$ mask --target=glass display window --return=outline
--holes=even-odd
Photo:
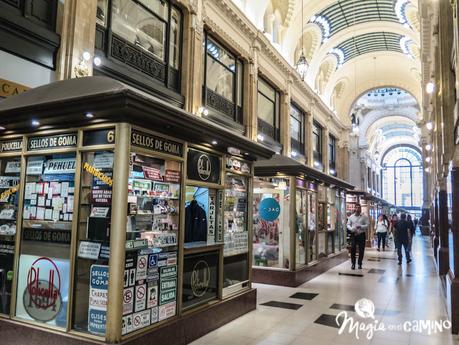
[[[253,210],[253,265],[260,266],[288,269],[290,265],[289,259],[290,245],[290,193],[289,179],[283,178],[255,178],[254,183]]]
[[[83,332],[88,332],[95,335],[105,336],[108,299],[109,261],[110,251],[110,234],[112,207],[113,168],[114,160],[114,155],[113,151],[82,152],[81,167],[77,240],[77,256],[75,264],[74,283],[74,297],[72,323],[73,329]]]
[[[224,288],[237,284],[248,281],[249,277],[248,267],[248,225],[247,221],[248,213],[248,177],[226,172],[225,180],[224,221],[224,284]]]
[[[182,164],[178,161],[131,153],[130,162],[130,171],[128,185],[128,207],[123,299],[122,334],[125,335],[175,316],[177,311],[177,259],[181,188],[181,182]]]
[[[307,212],[308,225],[308,232],[309,254],[309,261],[312,262],[318,260],[317,251],[317,193],[308,190],[307,196],[308,200],[307,204],[308,208],[307,207],[308,213]]]
[[[17,287],[16,312],[16,318],[44,323],[54,327],[67,328],[67,311],[69,299],[70,265],[70,252],[71,234],[74,206],[76,157],[75,153],[35,156],[27,157],[26,176],[24,191],[24,202],[22,214],[22,230]]]
[[[19,195],[19,186],[21,166],[21,161],[19,157],[0,158],[0,314],[9,314],[11,302],[15,252],[15,244],[17,224]]]
[[[326,222],[325,224],[327,213],[327,204],[319,201],[318,206],[317,218],[318,234],[318,257],[321,258],[327,256],[327,237],[328,237],[326,229]]]
[[[307,191],[297,188],[296,195],[296,218],[295,223],[296,245],[296,268],[300,268],[306,264],[307,232]]]

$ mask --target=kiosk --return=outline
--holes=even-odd
[[[191,341],[256,307],[256,290],[251,288],[252,228],[252,198],[253,160],[271,158],[273,151],[198,116],[187,113],[149,95],[107,77],[88,77],[56,82],[0,102],[0,125],[5,127],[0,140],[0,248],[8,259],[0,262],[0,271],[5,276],[0,321],[0,329],[8,327],[4,340],[20,343],[35,339],[37,343],[45,343],[56,337],[73,344],[108,343],[178,344]]]

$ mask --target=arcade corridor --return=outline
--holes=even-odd
[[[360,344],[383,345],[459,345],[459,336],[450,334],[450,329],[436,334],[396,331],[376,332],[370,340],[366,339],[367,332],[363,331],[359,332],[360,340],[356,339],[355,332],[339,334],[334,318],[342,311],[346,311],[357,320],[366,321],[354,312],[354,304],[363,297],[373,301],[376,308],[374,313],[375,319],[387,325],[403,325],[406,321],[423,320],[448,320],[442,283],[435,269],[429,239],[421,236],[419,231],[413,243],[413,261],[408,267],[405,263],[399,268],[394,251],[378,252],[374,250],[367,251],[362,270],[351,271],[348,261],[296,288],[257,284],[258,297],[256,310],[224,326],[192,343],[192,345],[256,345],[347,345]]]

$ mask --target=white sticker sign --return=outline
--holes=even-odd
[[[134,300],[134,287],[130,287],[123,290],[123,315],[129,314],[133,312]]]
[[[175,316],[176,312],[176,302],[171,302],[169,303],[168,303],[159,307],[159,321],[167,319],[171,317]]]
[[[137,285],[135,288],[135,311],[140,311],[145,309],[146,308],[146,304],[147,292],[146,284],[141,284],[143,285]]]
[[[74,158],[65,158],[61,159],[51,159],[47,161],[45,166],[44,173],[45,174],[54,174],[73,173],[75,172],[76,164],[76,162]]]
[[[27,171],[26,169],[27,175],[41,175],[43,172],[43,163],[44,163],[43,159],[30,158],[28,161],[27,166]]]
[[[136,313],[133,314],[133,330],[136,330],[147,326],[150,325],[150,310],[144,310],[144,311]]]
[[[127,315],[122,318],[122,335],[124,335],[133,331],[133,315],[131,314],[129,315]]]
[[[111,169],[113,166],[114,157],[113,153],[105,152],[104,153],[96,154],[96,155],[93,162],[93,166],[98,169]]]
[[[158,302],[158,286],[156,283],[152,283],[147,285],[147,308],[151,308],[157,306]]]
[[[79,245],[78,253],[78,257],[83,258],[89,259],[96,260],[98,259],[101,247],[101,243],[98,243],[86,241],[81,241]]]
[[[148,255],[140,255],[137,260],[137,264],[136,281],[143,280],[147,278],[148,259]]]
[[[20,160],[15,160],[11,161],[8,161],[5,168],[5,173],[20,173],[20,168],[21,164]]]
[[[157,307],[153,307],[151,310],[151,324],[153,324],[159,321],[159,308]]]

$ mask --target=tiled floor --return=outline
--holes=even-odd
[[[446,320],[447,316],[441,281],[435,273],[435,268],[428,240],[417,235],[413,245],[414,260],[408,267],[405,262],[401,267],[397,265],[396,256],[393,250],[382,252],[367,250],[362,270],[351,271],[349,262],[341,264],[297,288],[293,288],[256,284],[258,291],[258,306],[257,310],[243,316],[195,341],[191,345],[262,345],[348,345],[360,344],[383,345],[459,345],[459,336],[451,335],[448,330],[435,334],[431,334],[390,330],[375,332],[371,339],[367,339],[364,332],[360,332],[360,339],[356,339],[355,332],[338,334],[339,327],[336,323],[336,316],[344,310],[357,321],[363,324],[374,324],[375,320],[388,326],[397,325],[414,320]],[[359,317],[354,310],[354,304],[363,297],[372,300],[375,305],[375,319]],[[343,274],[360,274],[364,277],[359,277]]]

